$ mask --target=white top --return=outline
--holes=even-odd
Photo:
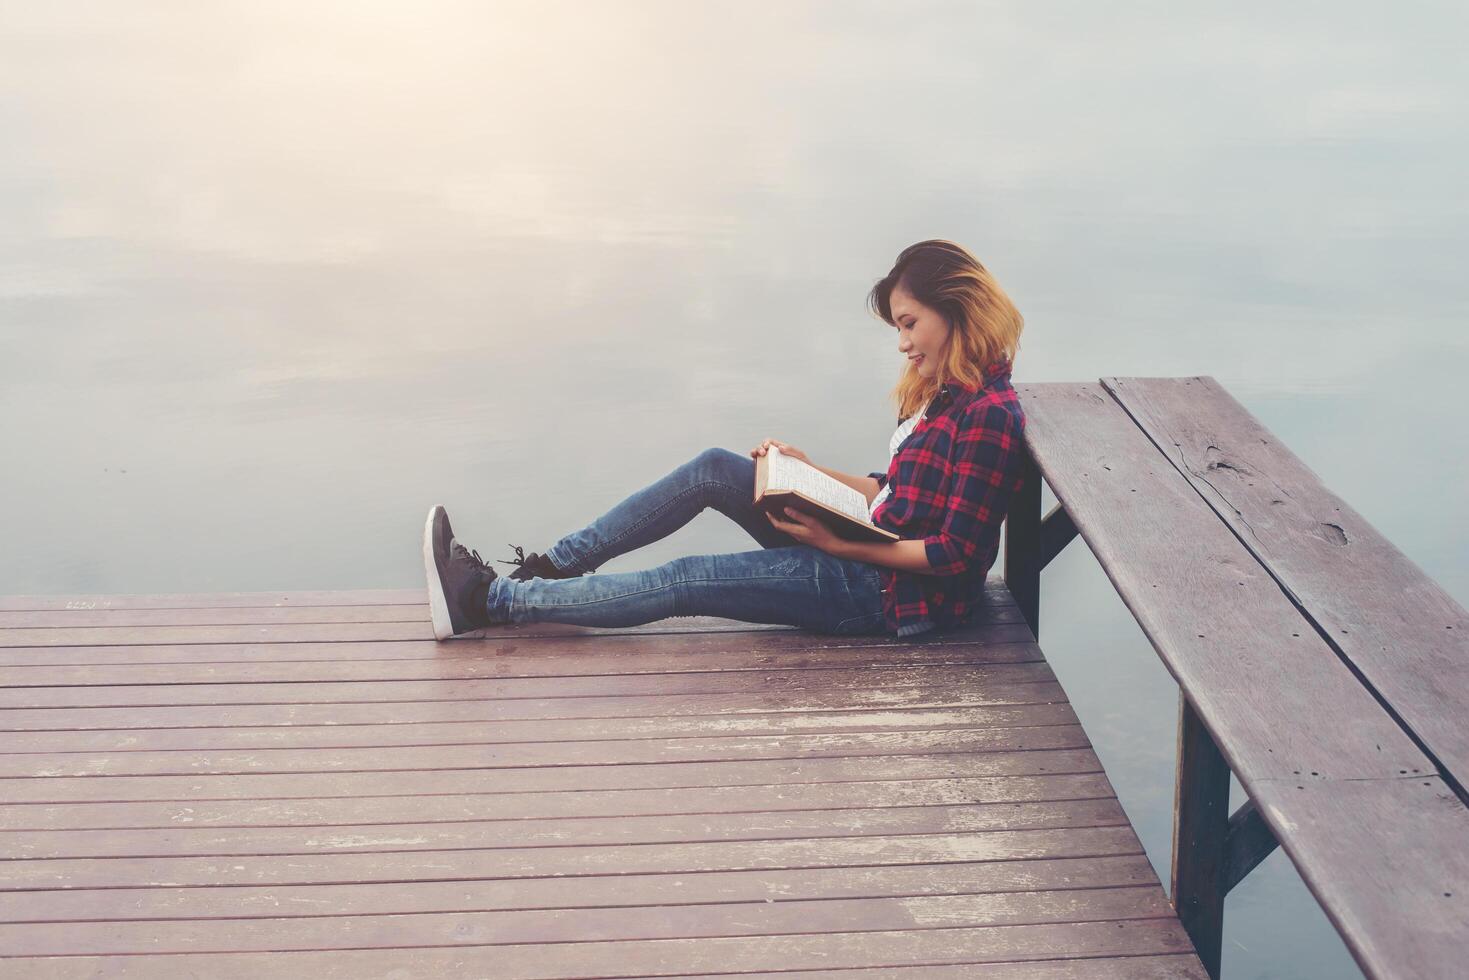
[[[925,412],[931,400],[917,412],[899,424],[890,440],[889,454],[889,465],[898,448],[911,434],[920,420],[926,417]],[[877,509],[891,494],[891,481],[885,483],[874,499],[869,509],[869,520],[874,515]]]

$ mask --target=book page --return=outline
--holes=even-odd
[[[768,477],[765,491],[795,490],[865,524],[872,524],[865,496],[860,492],[827,475],[809,464],[781,453],[776,446],[768,448]]]

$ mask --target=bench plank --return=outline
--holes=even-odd
[[[1402,777],[1432,777],[1436,768],[1309,624],[1262,566],[1101,384],[1016,385],[1027,419],[1026,440],[1040,470],[1240,780],[1366,973],[1398,976],[1404,963],[1431,963],[1440,975],[1451,975],[1459,964],[1466,920],[1428,914],[1422,906],[1389,906],[1365,882],[1397,882],[1406,890],[1430,881],[1457,895],[1469,895],[1469,812],[1455,796],[1427,808]],[[1386,847],[1406,824],[1427,835],[1417,850]],[[1350,794],[1363,785],[1376,786],[1375,806],[1357,809]],[[1348,839],[1362,840],[1362,847],[1342,847]]]
[[[1432,771],[1425,756],[1385,713],[1334,653],[1308,626],[1270,578],[1099,383],[1017,385],[1027,418],[1026,439],[1046,481],[1073,518],[1090,549],[1212,733],[1235,773],[1260,778],[1314,770],[1338,777],[1393,777],[1401,770]],[[1328,754],[1323,748],[1321,729],[1343,715],[1358,720],[1353,726],[1334,725]],[[1282,665],[1289,665],[1289,683],[1262,687],[1260,679],[1280,675]]]
[[[1348,659],[1462,789],[1469,778],[1469,613],[1341,498],[1325,487],[1317,476],[1211,376],[1188,378],[1107,378],[1102,381],[1148,436],[1337,649]]]

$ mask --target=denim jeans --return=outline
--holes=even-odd
[[[838,557],[804,544],[775,528],[753,502],[755,459],[729,450],[711,447],[623,501],[593,523],[560,539],[546,552],[558,569],[591,572],[608,560],[669,535],[711,506],[738,523],[762,546],[762,550],[683,557],[644,571],[584,575],[577,578],[518,581],[499,576],[491,585],[485,607],[492,623],[558,622],[600,627],[632,626],[675,616],[714,616],[756,623],[785,624],[831,634],[885,633],[879,566]]]

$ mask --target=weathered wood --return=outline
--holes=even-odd
[[[1056,504],[1041,521],[1040,530],[1039,560],[1042,568],[1048,566],[1070,542],[1078,537],[1079,532],[1071,518],[1062,505]]]
[[[770,785],[805,782],[861,782],[898,779],[942,779],[975,776],[1095,772],[1102,768],[1092,749],[943,753],[894,757],[864,755],[818,759],[778,759],[608,765],[588,764],[549,767],[391,770],[359,772],[257,773],[237,775],[40,777],[12,780],[5,785],[8,803],[124,802],[150,800],[217,800],[395,796],[480,793],[536,793],[573,790],[652,789],[691,787]]]
[[[1005,521],[1004,581],[1024,618],[1033,638],[1038,639],[1040,572],[1044,566],[1041,524],[1041,475],[1028,449],[1021,456],[1021,486],[1012,496]]]
[[[890,711],[836,711],[799,714],[728,716],[669,716],[642,718],[576,718],[552,720],[298,725],[263,727],[170,727],[151,729],[72,731],[11,731],[2,740],[7,753],[176,751],[185,750],[233,751],[266,748],[327,748],[508,743],[534,741],[590,741],[723,735],[775,735],[799,732],[882,732],[1064,725],[1079,724],[1069,703],[992,706],[948,709],[902,709]]]
[[[153,595],[0,595],[0,611],[59,611],[63,613],[116,610],[269,610],[273,608],[302,608],[353,605],[357,607],[410,607],[415,615],[426,617],[429,598],[426,589],[363,589],[353,592],[209,592],[202,594],[175,592]],[[650,632],[667,633],[701,632],[706,629],[788,630],[793,627],[731,620],[716,616],[688,616],[635,626],[599,627],[565,626],[549,623],[532,623],[537,636],[547,627],[559,626],[551,635],[566,635],[566,630],[578,634],[590,629],[598,633]],[[990,574],[980,609],[1015,603],[998,574]]]
[[[1211,977],[1217,978],[1220,972],[1224,901],[1227,890],[1220,881],[1227,853],[1228,809],[1230,782],[1230,768],[1184,694],[1180,690],[1170,896],[1179,919],[1190,936],[1201,961]]]
[[[155,601],[98,614],[22,608],[7,616],[0,662],[0,937],[6,971],[45,975],[298,975],[397,975],[592,976],[845,968],[894,974],[920,963],[1005,971],[1027,959],[1058,976],[1115,976],[1115,961],[1168,975],[1203,975],[1082,728],[1003,585],[987,594],[984,620],[921,643],[713,625],[697,630],[514,633],[442,644],[390,638],[422,617],[323,601],[307,608],[196,603]]]
[[[1297,610],[1230,531],[1198,501],[1198,496],[1107,392],[1093,384],[1017,385],[1027,416],[1027,433],[1040,468],[1117,590],[1242,781],[1316,770],[1337,777],[1395,776],[1399,769],[1429,771],[1428,761],[1317,634],[1305,627]],[[1351,716],[1352,726],[1334,725],[1329,749],[1320,739],[1321,726]],[[1261,684],[1287,667],[1289,683]]]
[[[1145,854],[990,862],[786,869],[770,869],[667,875],[624,875],[462,880],[447,882],[400,881],[388,884],[257,886],[0,892],[0,922],[240,918],[445,912],[476,910],[605,908],[714,903],[800,902],[813,899],[977,894],[1153,885],[1158,881]]]
[[[152,646],[177,644],[301,643],[403,641],[433,641],[432,629],[427,622],[325,623],[281,623],[260,625],[96,627],[63,627],[11,628],[0,630],[0,648],[45,646],[130,645]],[[453,638],[452,644],[478,643],[486,640],[501,642],[535,636],[559,635],[547,632],[528,634],[508,626],[504,628],[490,628]],[[984,621],[967,623],[964,629],[982,628],[988,624]],[[753,631],[734,630],[735,635]],[[780,627],[793,632],[794,627]],[[959,638],[950,634],[949,641]]]
[[[582,845],[426,851],[388,851],[206,857],[163,855],[146,857],[18,859],[5,862],[7,888],[20,889],[319,884],[334,882],[440,881],[573,875],[693,872],[742,869],[896,865],[1135,854],[1141,851],[1135,832],[1126,824],[1118,826],[933,834],[627,845]]]
[[[726,714],[776,716],[846,710],[895,710],[1059,703],[1066,700],[1064,692],[1055,681],[956,687],[919,686],[889,690],[806,690],[763,692],[753,698],[747,693],[505,699],[392,701],[390,708],[379,702],[201,705],[179,704],[102,707],[12,708],[0,713],[7,730],[79,730],[137,728],[457,722],[534,719],[680,717]]]
[[[50,666],[124,664],[410,661],[506,663],[539,674],[603,673],[616,663],[636,672],[662,672],[659,664],[690,665],[690,669],[739,669],[753,665],[777,667],[844,657],[863,662],[937,662],[932,658],[980,656],[985,648],[1032,644],[1030,637],[1017,641],[1010,627],[1024,620],[1013,606],[998,616],[997,621],[968,629],[962,639],[943,635],[919,644],[900,644],[877,634],[837,638],[804,631],[746,633],[702,632],[682,638],[675,634],[518,638],[500,641],[486,639],[448,644],[429,641],[381,641],[350,643],[236,644],[174,644],[155,646],[12,647],[0,649],[0,665],[41,665]],[[1034,649],[1025,659],[1040,659]]]
[[[664,906],[659,908],[584,908],[572,917],[559,910],[517,910],[315,918],[227,919],[210,924],[208,938],[201,943],[197,922],[0,924],[0,945],[8,956],[128,954],[144,947],[154,954],[199,952],[200,948],[233,951],[314,950],[328,943],[336,949],[386,949],[417,944],[442,947],[538,943],[552,944],[783,935],[819,932],[848,934],[856,941],[865,932],[1034,924],[1172,919],[1172,910],[1155,888],[1134,887],[973,895],[818,900],[727,905]]]
[[[571,675],[520,669],[518,664],[486,660],[409,661],[358,661],[335,664],[283,662],[203,664],[133,664],[125,665],[0,667],[0,687],[15,688],[97,687],[102,686],[248,684],[447,681],[540,677],[592,679],[650,675],[685,674],[714,675],[731,678],[740,674],[783,675],[795,679],[791,671],[832,670],[848,668],[935,668],[961,666],[992,667],[1001,664],[1043,664],[1026,644],[1006,644],[1010,648],[993,655],[994,647],[956,649],[949,655],[881,657],[835,656],[812,662],[701,670],[688,662],[669,664],[669,670],[612,671]]]
[[[1085,748],[1090,744],[1079,724],[1040,727],[957,729],[933,731],[818,733],[689,737],[670,739],[605,740],[594,742],[525,742],[434,746],[427,751],[421,746],[318,749],[260,749],[232,752],[183,751],[104,753],[0,754],[0,778],[86,776],[113,778],[134,776],[409,770],[431,764],[435,769],[517,768],[595,764],[615,766],[700,761],[914,755],[933,753]]]
[[[500,980],[529,980],[533,978],[639,976],[733,971],[746,974],[801,969],[1022,961],[1054,958],[1176,953],[1188,951],[1188,939],[1174,918],[1156,917],[1080,923],[968,927],[922,930],[604,942],[498,945],[448,949],[379,950],[279,953],[142,955],[102,961],[86,956],[60,958],[46,963],[47,973],[58,978],[97,977],[101,962],[106,962],[106,976],[157,976],[171,970],[176,975],[206,974],[219,980],[277,975],[310,975],[321,979],[401,976],[407,971],[429,976],[492,976]],[[41,961],[19,959],[11,961],[20,971]]]
[[[419,589],[388,590],[202,593],[173,593],[138,595],[40,595],[0,596],[0,611],[44,611],[81,612],[95,610],[149,609],[224,609],[347,606],[412,606],[421,614],[427,613],[427,591]],[[719,617],[679,617],[663,623],[656,632],[688,632],[710,627],[731,627],[740,622]],[[998,575],[988,579],[984,604],[1013,604]],[[744,628],[789,630],[789,627],[740,623]],[[598,632],[619,632],[640,631],[641,627],[618,627]]]
[[[1434,765],[1310,624],[1219,515],[1202,506],[1196,489],[1100,385],[1017,385],[1038,466],[1245,788],[1367,975],[1444,975],[1456,966],[1466,921],[1454,906],[1431,903],[1421,883],[1435,882],[1456,896],[1469,892],[1469,812],[1453,793],[1432,806],[1401,787],[1406,776],[1434,773]],[[1284,783],[1323,786],[1319,793],[1292,795],[1279,790]],[[1383,896],[1410,892],[1418,901],[1394,903]],[[1406,827],[1417,836],[1411,845],[1404,837]]]
[[[1278,843],[1253,801],[1247,800],[1230,816],[1223,867],[1218,874],[1219,888],[1226,893],[1232,889],[1277,847]]]
[[[226,828],[190,826],[149,829],[125,829],[13,831],[6,834],[2,850],[7,859],[130,857],[165,853],[172,856],[278,855],[461,850],[475,848],[750,841],[927,834],[978,833],[1055,828],[1127,826],[1127,820],[1114,797],[1088,800],[876,807],[635,816],[544,817],[539,819],[501,818],[489,807],[480,819],[423,823],[378,823],[343,826]],[[365,807],[360,817],[375,816]]]
[[[396,623],[429,623],[426,607],[415,605],[316,606],[43,610],[11,611],[0,609],[0,629],[81,627],[206,626],[391,622]],[[575,641],[589,638],[629,637],[649,641],[660,638],[674,641],[761,642],[777,647],[783,642],[797,646],[859,642],[898,645],[896,638],[885,634],[838,636],[763,624],[740,623],[749,630],[702,630],[674,633],[665,620],[660,631],[635,633],[633,627],[601,630],[594,634],[540,633],[516,633],[515,640]],[[944,640],[967,639],[971,630],[996,622],[1014,622],[1022,620],[1013,602],[1005,594],[990,592],[982,599],[974,620],[957,632],[946,633]],[[498,633],[487,629],[476,635],[476,640],[494,642]],[[445,646],[432,641],[428,645],[445,651]],[[720,624],[739,622],[719,619]]]
[[[302,799],[149,801],[128,803],[0,804],[0,830],[81,830],[99,827],[122,829],[132,828],[364,826],[391,823],[474,821],[490,818],[532,820],[594,816],[611,817],[701,813],[769,812],[791,810],[1056,801],[1116,797],[1102,772],[933,779],[645,789],[594,790]]]
[[[1206,976],[1193,954],[1142,956],[1132,954],[1100,959],[1084,957],[1062,960],[1028,960],[1023,962],[961,963],[943,966],[893,966],[879,969],[781,971],[779,980],[1166,980],[1198,980]],[[747,980],[748,975],[726,974],[684,975],[690,980]]]
[[[1391,714],[1419,740],[1463,796],[1469,774],[1469,613],[1321,480],[1212,377],[1187,378],[1110,378],[1103,381],[1166,457],[1330,643],[1386,701]]]
[[[1044,660],[1009,664],[875,668],[820,668],[798,671],[688,673],[415,681],[270,683],[265,675],[256,683],[190,683],[101,687],[0,687],[0,708],[258,704],[520,699],[553,697],[570,698],[615,695],[659,696],[724,693],[774,693],[813,689],[828,692],[868,689],[888,690],[945,684],[1042,683],[1055,680]]]

